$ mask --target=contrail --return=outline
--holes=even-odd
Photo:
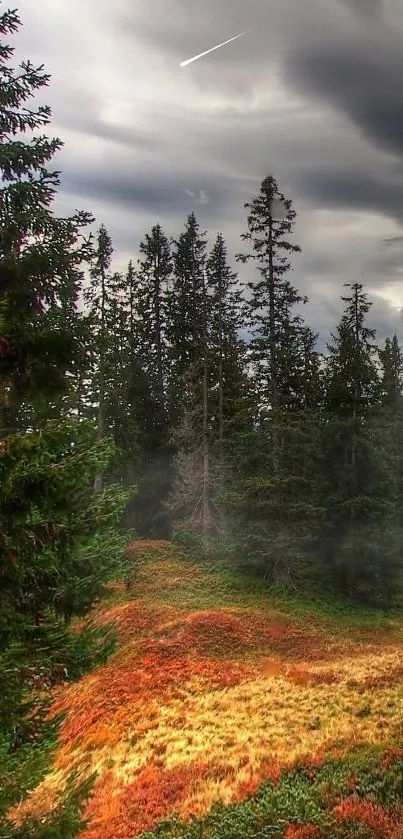
[[[187,60],[181,62],[179,66],[183,67],[195,61],[213,51],[235,40],[251,30],[247,30],[238,35],[233,37],[228,40],[213,47]]]

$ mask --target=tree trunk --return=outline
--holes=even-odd
[[[269,261],[269,311],[270,345],[270,390],[271,412],[273,424],[272,438],[273,440],[273,469],[276,473],[278,469],[278,456],[279,444],[278,433],[275,426],[278,420],[278,394],[277,371],[276,340],[275,299],[275,287],[273,257],[273,221],[270,217],[269,226],[269,249],[268,253]]]
[[[101,321],[99,363],[99,397],[98,416],[97,435],[99,441],[105,436],[105,372],[104,368],[105,362],[105,306],[106,302],[105,285],[105,273],[102,269],[102,289],[101,312]],[[95,474],[94,483],[94,492],[101,492],[103,488],[103,472]]]
[[[203,330],[203,422],[202,426],[203,446],[203,535],[206,540],[211,534],[211,524],[210,485],[210,458],[209,445],[208,422],[208,369],[207,354],[208,350],[207,333],[206,289],[204,283],[203,319],[204,317]]]
[[[223,466],[224,446],[224,395],[223,372],[223,335],[222,312],[222,296],[221,279],[220,277],[219,300],[219,362],[218,375],[219,397],[219,457],[220,465]]]
[[[203,364],[203,454],[203,537],[208,538],[211,534],[211,522],[210,495],[210,462],[209,451],[208,428],[208,390],[207,363],[205,358]]]
[[[155,268],[154,281],[155,322],[156,332],[155,332],[157,363],[157,376],[158,398],[161,414],[164,407],[164,382],[163,369],[162,346],[162,331],[161,318],[160,295],[161,291],[160,278],[158,274],[159,265],[157,256],[157,260]]]

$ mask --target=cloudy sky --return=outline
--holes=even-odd
[[[403,144],[403,0],[219,0],[42,0],[15,0],[24,25],[17,40],[18,54],[44,64],[53,77],[46,98],[53,110],[52,133],[61,137],[66,145],[56,164],[64,171],[58,210],[90,209],[107,227],[114,240],[117,268],[136,255],[137,244],[150,227],[159,220],[168,236],[178,234],[192,209],[212,238],[219,229],[226,236],[231,257],[239,248],[246,217],[243,204],[258,192],[262,178],[274,173],[284,194],[292,199],[299,217],[295,234],[303,253],[294,260],[293,282],[311,299],[305,310],[306,320],[326,338],[339,316],[342,282],[363,281],[373,300],[372,319],[381,336],[396,331],[403,340]],[[182,69],[180,62],[247,29],[245,36]]]

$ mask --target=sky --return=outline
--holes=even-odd
[[[225,236],[231,261],[242,279],[247,279],[243,265],[235,266],[234,254],[244,247],[239,237],[246,227],[245,203],[258,194],[262,178],[273,173],[286,197],[291,198],[298,217],[294,239],[303,249],[293,260],[292,282],[309,298],[303,314],[324,345],[340,316],[343,282],[363,282],[373,304],[370,323],[378,329],[379,340],[395,332],[403,340],[403,0],[219,0],[49,0],[15,0],[24,26],[15,40],[16,55],[43,64],[52,77],[45,99],[54,112],[50,133],[66,143],[56,162],[63,180],[55,209],[66,215],[79,208],[93,212],[99,225],[104,222],[114,241],[116,269],[137,258],[138,243],[157,221],[168,236],[179,236],[188,214],[194,210],[212,245],[218,231]],[[181,69],[180,62],[246,30],[251,30],[232,43]]]

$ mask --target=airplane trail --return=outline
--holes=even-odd
[[[229,39],[228,40],[213,47],[191,58],[181,62],[180,65],[182,68],[193,62],[213,51],[239,38],[251,30],[247,30]]]

